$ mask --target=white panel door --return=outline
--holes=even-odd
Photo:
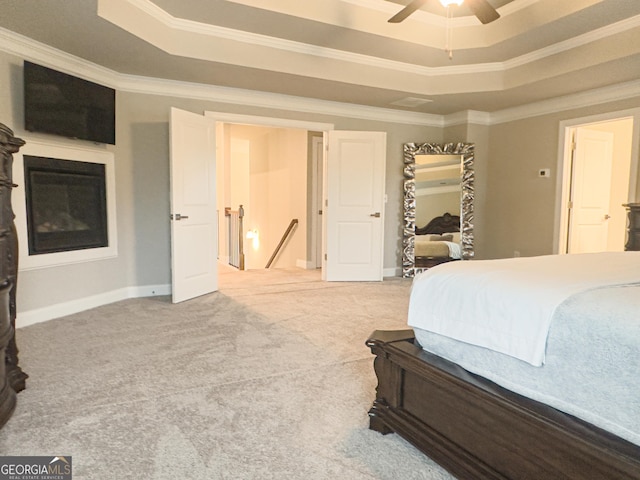
[[[608,236],[608,225],[611,187],[613,140],[613,133],[579,128],[576,133],[576,148],[574,156],[572,192],[572,201],[573,207],[570,214],[568,253],[578,253],[601,252],[607,250]]]
[[[216,134],[215,121],[206,117],[172,108],[170,122],[170,165],[171,231],[172,301],[175,303],[218,290],[217,256],[217,232],[215,158],[215,144]]]
[[[386,152],[386,132],[377,132],[330,131],[328,135],[326,204],[326,246],[325,277],[327,281],[381,281],[383,273],[384,207],[384,195]]]

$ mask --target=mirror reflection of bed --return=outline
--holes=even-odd
[[[415,267],[429,268],[445,262],[460,260],[462,255],[460,245],[460,216],[451,214],[447,212],[442,215],[431,219],[425,226],[421,227],[416,226],[415,231],[415,242],[414,246],[415,258]]]

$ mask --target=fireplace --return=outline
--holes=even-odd
[[[25,196],[28,245],[29,255],[34,255],[96,248],[108,246],[107,209],[105,164],[97,163],[24,155]]]

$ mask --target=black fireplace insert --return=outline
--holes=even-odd
[[[103,247],[108,247],[105,164],[67,160],[25,155],[24,160],[28,242],[29,255],[33,255]]]

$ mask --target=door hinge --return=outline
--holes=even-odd
[[[568,201],[567,207],[568,209],[572,209],[573,207],[573,201]]]
[[[324,256],[325,262],[327,259],[327,255],[325,252]]]

